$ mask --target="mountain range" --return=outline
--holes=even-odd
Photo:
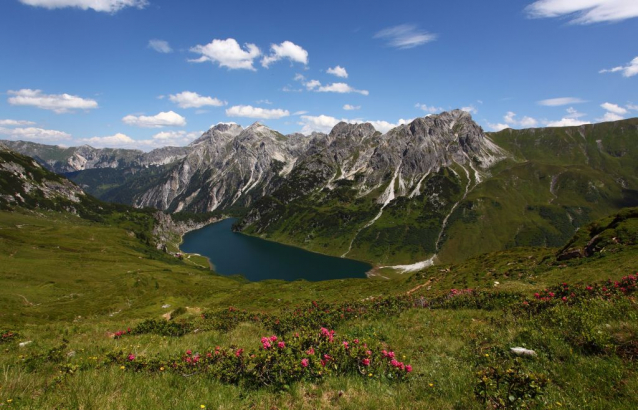
[[[217,124],[187,147],[165,147],[149,152],[119,149],[96,149],[88,146],[65,148],[25,142],[2,141],[7,147],[36,159],[44,167],[69,178],[89,193],[103,200],[174,212],[215,213],[240,217],[235,227],[242,232],[328,254],[370,261],[378,266],[391,265],[409,271],[434,263],[460,261],[482,253],[520,246],[560,246],[583,224],[627,206],[638,206],[638,119],[562,128],[508,129],[495,133],[485,133],[466,111],[455,110],[416,119],[382,134],[370,124],[338,123],[329,134],[316,133],[283,135],[257,122],[246,129],[236,124]]]

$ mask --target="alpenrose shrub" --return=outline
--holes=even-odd
[[[519,314],[523,313],[528,315],[533,316],[545,310],[557,305],[573,305],[582,303],[589,300],[599,299],[612,301],[624,297],[632,297],[638,290],[638,275],[627,275],[619,281],[615,281],[609,280],[588,285],[572,285],[565,283],[551,287],[535,293],[533,299],[524,300],[520,305],[514,305],[514,312]]]
[[[329,375],[357,374],[367,378],[381,378],[389,380],[404,380],[412,371],[412,367],[396,359],[397,355],[386,346],[378,342],[366,343],[357,339],[349,340],[340,337],[332,330],[322,328],[314,331],[303,331],[286,340],[274,335],[262,337],[258,348],[247,351],[235,346],[224,348],[218,347],[204,351],[188,350],[178,357],[163,359],[156,357],[142,357],[121,351],[107,356],[111,363],[119,366],[123,371],[150,372],[175,372],[185,376],[204,374],[226,383],[239,384],[248,387],[264,387],[268,386],[278,389],[287,389],[291,383],[304,380],[309,381],[319,380]]]
[[[0,331],[0,344],[9,343],[15,340],[20,336],[17,332],[9,330],[2,330],[4,331]]]

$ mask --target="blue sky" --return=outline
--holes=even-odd
[[[184,145],[218,122],[236,122],[245,126],[258,120],[282,133],[328,131],[338,121],[371,122],[380,132],[417,117],[455,108],[467,109],[485,130],[566,125],[638,117],[638,0],[553,0],[365,1],[351,0],[312,2],[308,1],[108,0],[3,0],[0,4],[0,139],[20,139],[53,144],[107,146],[149,149],[165,145]]]

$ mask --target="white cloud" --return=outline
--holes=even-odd
[[[462,107],[461,110],[475,115],[478,113],[478,109],[473,105],[469,105],[469,106]]]
[[[253,107],[249,105],[241,105],[235,106],[226,109],[226,115],[230,117],[241,117],[263,119],[278,119],[289,116],[290,114],[288,110],[278,109],[266,109],[257,107]]]
[[[617,114],[622,115],[627,114],[628,110],[616,104],[608,103],[610,102],[606,102],[602,104],[601,103],[601,107],[607,111]]]
[[[303,83],[309,91],[322,92],[347,93],[358,93],[366,96],[369,95],[369,91],[365,90],[360,90],[356,89],[345,83],[334,83],[323,85],[319,81],[315,80],[310,80],[310,81]]]
[[[164,40],[155,39],[151,39],[148,44],[148,47],[160,53],[170,53],[173,51],[168,42]]]
[[[51,94],[49,95],[43,94],[41,90],[22,89],[17,91],[8,90],[8,93],[11,97],[7,100],[11,105],[32,106],[42,109],[51,110],[57,113],[68,113],[75,109],[83,109],[85,110],[98,108],[96,100],[80,98],[82,97],[66,94]]]
[[[274,103],[272,102],[271,101],[267,99],[262,99],[264,100],[257,100],[256,103],[259,104],[264,104],[271,105]]]
[[[280,44],[271,44],[271,55],[262,57],[261,63],[263,67],[268,68],[270,64],[286,58],[293,62],[298,62],[307,65],[308,63],[308,52],[300,46],[297,45],[289,41],[285,41]]]
[[[627,108],[630,110],[638,111],[638,105],[629,104],[628,103]]]
[[[369,123],[373,125],[375,129],[385,134],[386,133],[392,129],[397,127],[398,126],[408,124],[414,120],[412,119],[407,120],[403,119],[398,119],[400,120],[396,123],[392,123],[385,121],[366,121],[366,123]]]
[[[188,132],[184,131],[163,131],[154,135],[149,139],[134,139],[122,133],[117,133],[111,136],[86,138],[79,139],[76,141],[98,148],[102,148],[106,147],[113,148],[133,148],[147,150],[168,146],[183,146],[188,144],[203,134],[201,131]]]
[[[18,120],[6,119],[2,119],[4,120],[0,120],[0,126],[21,126],[34,125],[35,123],[31,121]]]
[[[8,128],[0,127],[0,135],[4,135],[11,139],[20,140],[31,140],[49,142],[53,142],[71,139],[71,135],[65,132],[32,127],[20,128]]]
[[[362,107],[360,106],[356,106],[348,104],[345,104],[343,107],[344,110],[350,111],[354,110],[358,110]]]
[[[301,133],[308,135],[315,132],[329,133],[336,124],[340,122],[345,122],[353,124],[365,122],[364,123],[371,123],[375,129],[383,133],[385,133],[397,126],[407,124],[413,121],[413,119],[408,120],[402,119],[398,120],[397,123],[392,123],[385,121],[363,121],[359,119],[338,119],[334,117],[325,115],[313,116],[305,116],[301,116],[301,121],[297,123],[302,126]]]
[[[417,103],[414,108],[417,108],[427,113],[432,114],[443,111],[444,110],[440,107],[433,106],[429,106],[426,104]]]
[[[320,82],[317,80],[311,80],[305,83],[304,84],[308,90],[313,90],[321,86],[321,82]]]
[[[376,33],[373,37],[386,40],[387,44],[390,46],[401,49],[407,49],[419,46],[435,40],[437,39],[437,35],[418,29],[416,25],[405,24],[387,28]]]
[[[598,72],[600,73],[621,72],[624,77],[630,77],[638,75],[638,57],[635,57],[633,60],[624,66],[620,66],[609,69],[604,69]]]
[[[570,107],[566,110],[568,114],[565,118],[569,118],[574,119],[580,118],[586,116],[587,114],[582,113],[577,111],[577,110],[572,107]]]
[[[601,122],[605,122],[616,121],[624,119],[622,116],[612,112],[606,112],[603,117],[595,119],[597,120],[595,121]]]
[[[170,95],[169,98],[172,102],[177,103],[179,107],[184,108],[199,108],[205,106],[214,106],[218,107],[220,106],[227,105],[227,101],[222,101],[218,99],[207,96],[202,96],[194,92],[189,91],[185,91],[174,95]]]
[[[161,112],[154,116],[137,116],[131,115],[125,116],[122,120],[124,123],[129,125],[147,128],[159,128],[167,126],[182,126],[186,125],[186,121],[184,117],[172,111],[167,112]]]
[[[510,126],[506,124],[498,123],[494,124],[490,123],[488,123],[488,125],[492,130],[497,132],[505,129],[510,128]]]
[[[145,144],[150,145],[154,147],[169,146],[183,146],[188,144],[202,135],[204,131],[195,131],[191,132],[183,131],[162,131],[152,136],[152,140],[143,140]]]
[[[338,65],[332,68],[328,68],[327,73],[330,74],[343,78],[348,78],[348,74],[345,68]]]
[[[303,111],[297,111],[292,114],[293,116],[297,116],[307,114],[308,112],[309,111],[305,111],[301,110]]]
[[[298,124],[303,126],[300,132],[307,135],[311,134],[312,132],[316,132],[329,133],[335,125],[341,121],[350,122],[352,121],[344,119],[340,120],[334,117],[323,115],[316,116],[312,116],[302,115],[301,120]]]
[[[132,7],[143,8],[148,4],[148,0],[18,0],[22,3],[27,5],[46,8],[50,9],[70,7],[79,8],[85,10],[91,9],[98,12],[103,12],[114,13],[126,7]]]
[[[578,126],[591,123],[588,121],[578,119],[588,115],[577,111],[577,110],[572,107],[570,107],[566,109],[567,115],[557,121],[542,121],[548,127],[559,127]]]
[[[137,141],[126,135],[121,133],[118,133],[111,136],[86,138],[79,139],[78,141],[98,148],[107,147],[132,147]]]
[[[505,122],[509,126],[516,126],[524,128],[530,128],[534,127],[538,124],[537,120],[531,117],[525,116],[520,120],[516,119],[516,114],[509,110],[503,118]],[[498,125],[503,125],[501,124],[495,124]]]
[[[606,102],[602,104],[601,103],[601,107],[607,111],[602,118],[596,118],[596,121],[601,122],[616,121],[624,119],[623,115],[628,113],[628,110],[616,104]]]
[[[631,18],[638,17],[638,3],[634,0],[538,0],[526,7],[527,14],[533,18],[543,18],[564,17],[569,18],[571,23],[578,24],[588,24],[600,22],[610,22],[619,21]]]
[[[574,104],[584,103],[588,101],[578,98],[572,97],[562,97],[560,98],[555,98],[538,101],[538,105],[549,106],[558,106]]]
[[[591,123],[587,121],[583,121],[573,118],[565,117],[560,120],[547,123],[546,126],[549,127],[561,127],[578,126],[586,124],[590,124]]]
[[[245,49],[242,48],[235,39],[229,38],[225,40],[214,39],[211,43],[204,45],[197,45],[189,50],[202,56],[197,59],[188,61],[199,63],[209,61],[213,63],[217,63],[220,67],[226,67],[230,69],[241,69],[256,70],[253,66],[253,60],[261,55],[261,52],[256,45],[249,43],[245,44]]]

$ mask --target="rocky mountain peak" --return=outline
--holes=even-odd
[[[377,132],[373,125],[369,123],[354,123],[340,122],[334,126],[329,135],[331,139],[342,138],[353,138],[358,140],[362,140],[368,138],[372,136]]]

